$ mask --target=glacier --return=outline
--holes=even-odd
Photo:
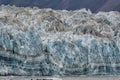
[[[93,75],[120,75],[120,12],[114,11],[109,12],[105,12],[93,13],[89,10],[84,9],[71,11],[63,10],[41,9],[40,9],[36,7],[32,8],[26,7],[27,8],[22,7],[8,6],[0,6],[0,76],[10,76],[8,75],[15,76],[77,76],[84,75],[88,76]]]

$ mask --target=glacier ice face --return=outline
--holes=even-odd
[[[88,11],[84,9],[80,10],[73,11],[59,10],[46,9],[28,8],[20,8],[12,6],[1,6],[0,9],[0,75],[8,75],[31,76],[69,76],[92,75],[116,75],[120,74],[120,18],[120,13],[118,12],[100,12],[96,14],[91,13],[88,9]]]

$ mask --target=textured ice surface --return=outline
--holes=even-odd
[[[80,10],[73,11],[59,10],[44,9],[32,8],[20,8],[8,6],[1,6],[0,9],[0,75],[13,75],[32,76],[30,75],[37,76],[69,76],[92,75],[116,75],[120,74],[120,13],[118,12],[100,12],[96,14],[91,13],[88,9],[88,11],[84,9]]]

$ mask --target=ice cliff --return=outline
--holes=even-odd
[[[84,9],[72,11],[60,10],[44,9],[32,8],[26,7],[28,8],[22,8],[24,7],[19,8],[14,6],[0,6],[0,75],[31,76],[69,76],[92,75],[119,75],[120,73],[120,12],[100,12],[95,14],[88,10]]]

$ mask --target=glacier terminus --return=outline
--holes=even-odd
[[[6,76],[10,75],[15,76],[74,76],[87,75],[85,76],[94,75],[120,75],[120,12],[114,11],[93,13],[89,10],[84,9],[71,11],[63,10],[41,9],[35,7],[33,8],[25,7],[27,8],[21,7],[20,8],[13,6],[0,6],[0,75],[2,76]]]

